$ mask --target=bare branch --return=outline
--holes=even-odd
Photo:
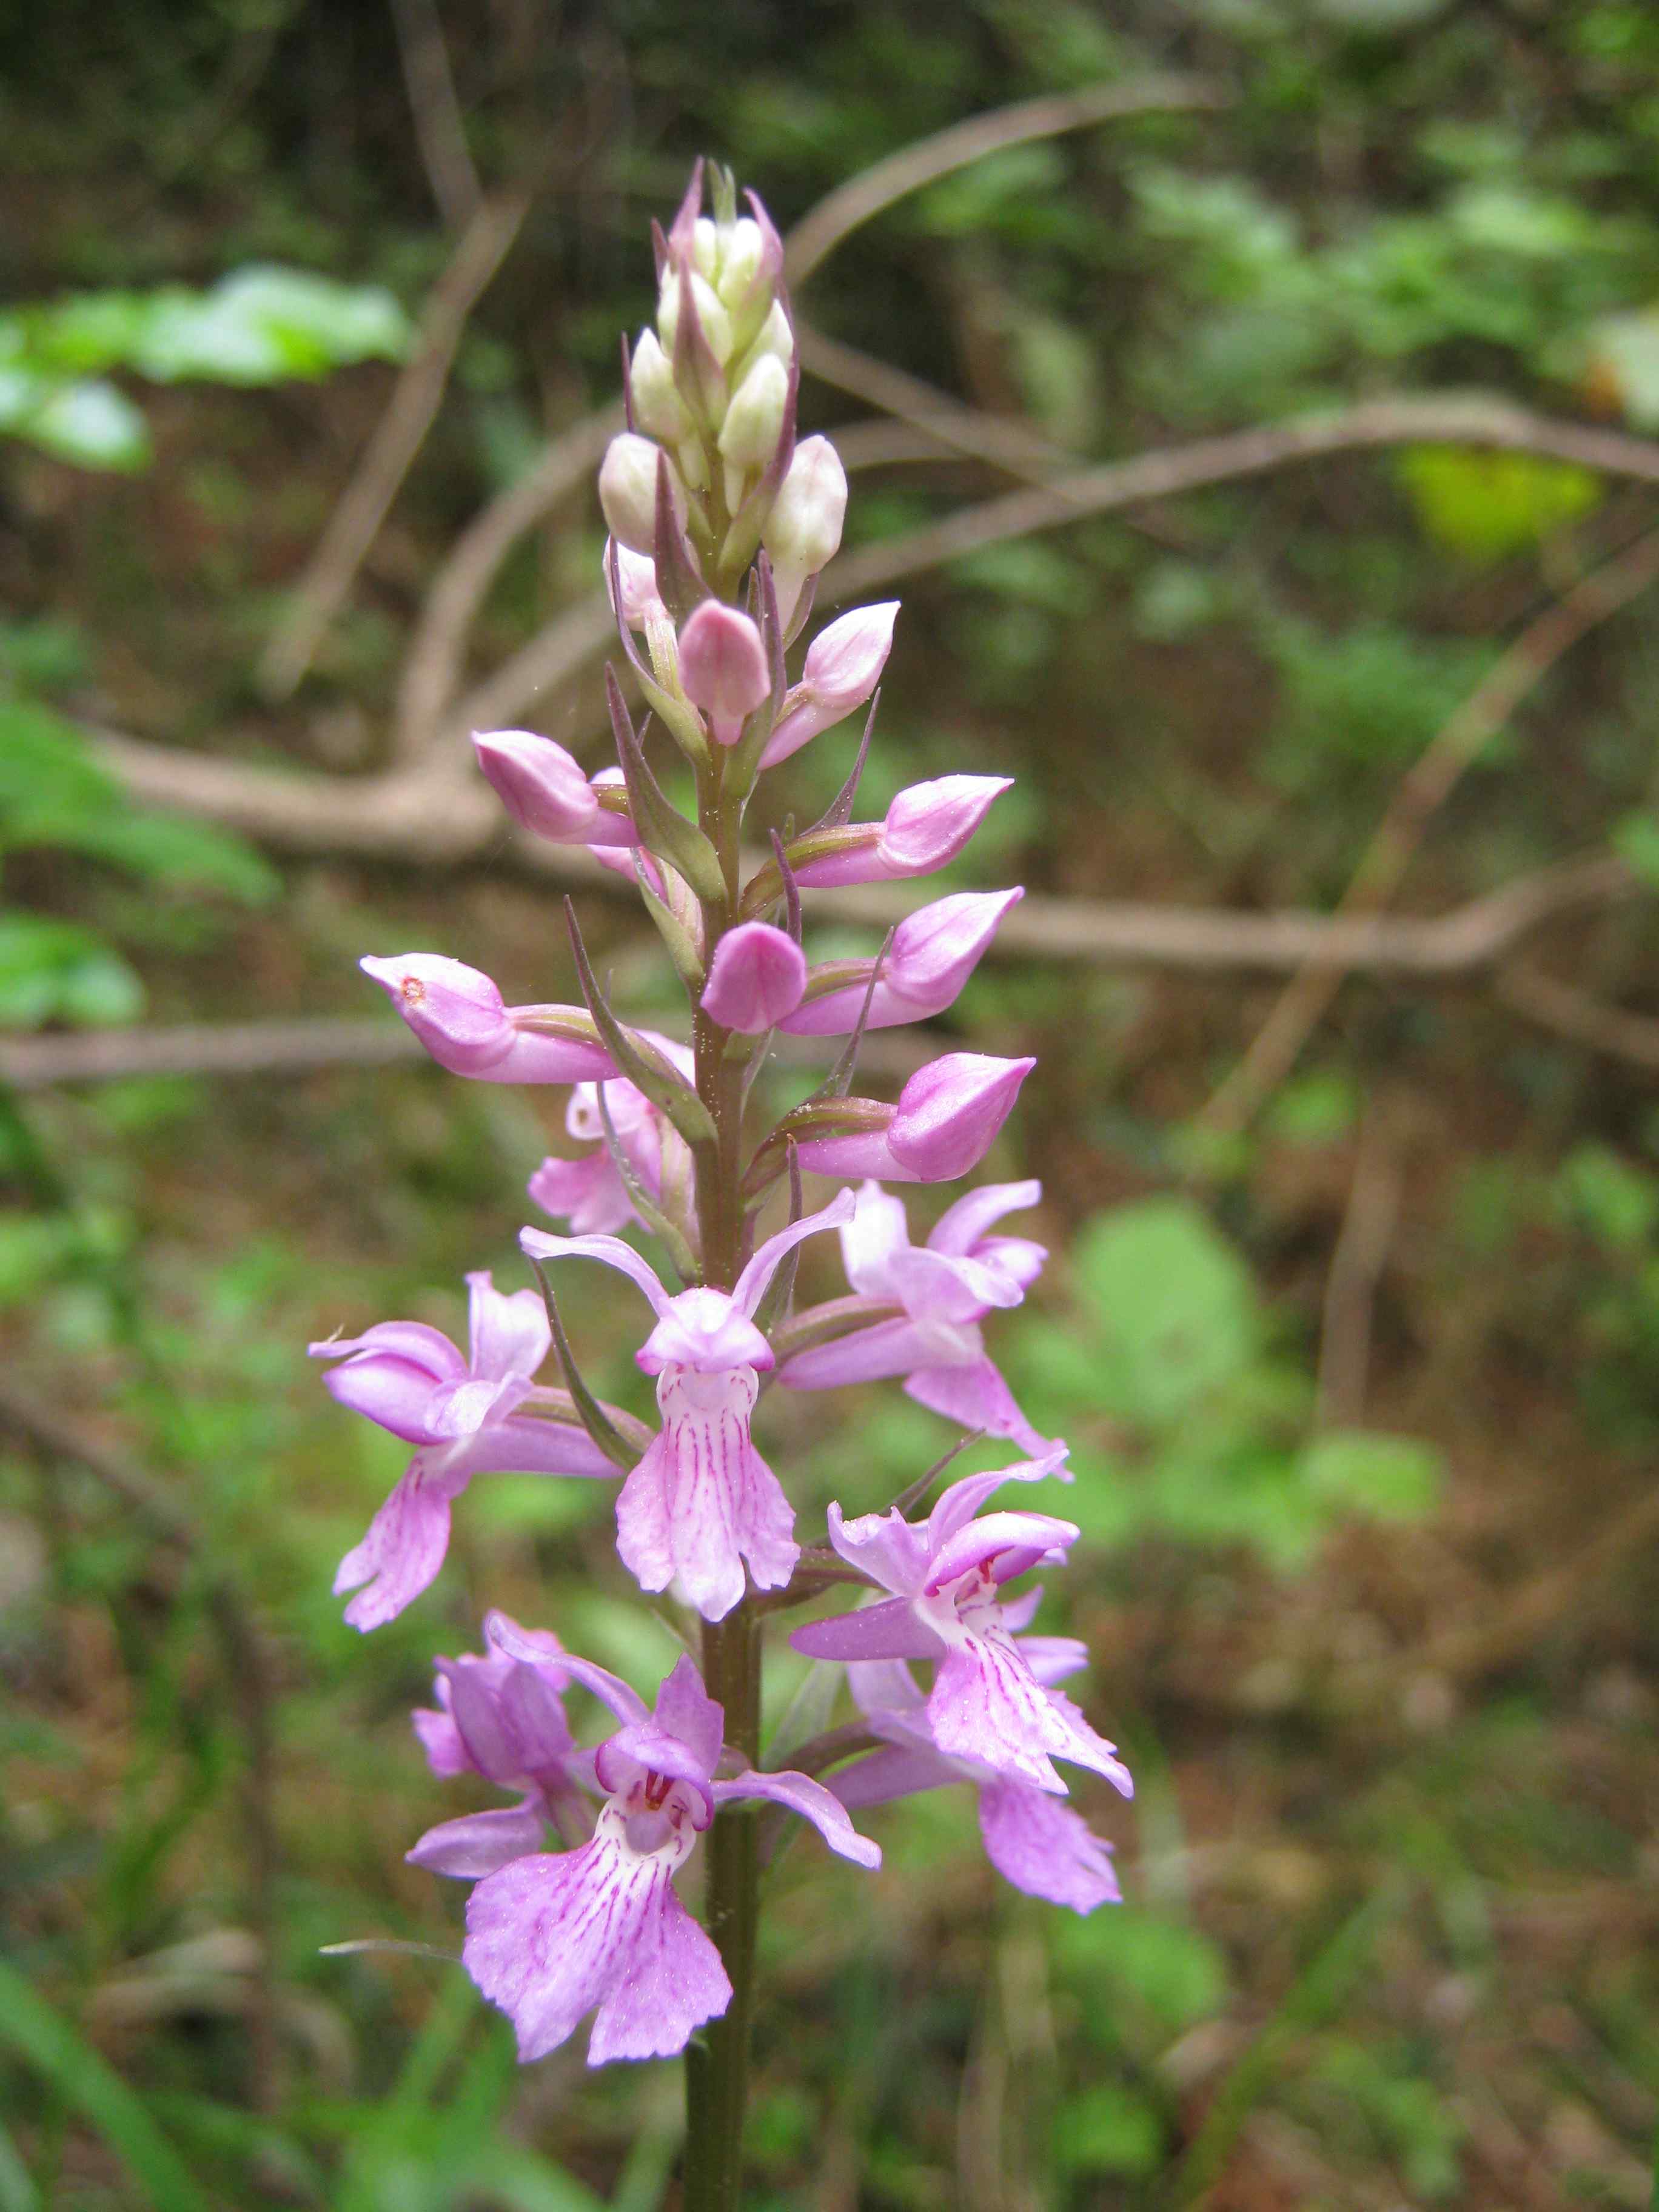
[[[787,241],[786,273],[792,285],[799,285],[851,233],[892,204],[927,185],[1005,148],[1064,134],[1103,122],[1148,112],[1220,107],[1227,104],[1225,93],[1195,78],[1171,76],[1093,87],[1076,93],[1042,96],[969,118],[880,161],[827,196],[796,227]]]
[[[417,348],[399,374],[386,410],[257,669],[258,682],[266,695],[276,700],[291,696],[307,670],[321,638],[349,593],[359,568],[436,416],[465,323],[514,241],[530,203],[520,195],[481,203],[423,307]]]
[[[1170,447],[1087,470],[1063,489],[1037,488],[1013,493],[838,559],[823,574],[820,600],[846,599],[976,550],[1089,515],[1097,515],[1341,453],[1414,443],[1528,452],[1571,461],[1605,474],[1659,483],[1659,442],[1541,416],[1498,398],[1455,392],[1379,399]]]
[[[434,0],[392,0],[392,12],[415,130],[428,179],[446,228],[458,234],[471,222],[483,201],[482,187],[469,149],[440,18]]]
[[[1494,979],[1495,994],[1506,1005],[1545,1028],[1593,1050],[1647,1069],[1659,1069],[1659,1020],[1599,1003],[1575,988],[1550,976],[1530,961],[1516,960],[1501,968]]]
[[[1386,1110],[1374,1108],[1367,1113],[1360,1131],[1348,1202],[1329,1269],[1323,1304],[1317,1384],[1318,1424],[1323,1429],[1358,1427],[1364,1419],[1376,1293],[1395,1237],[1404,1182],[1400,1133],[1391,1127]]]
[[[1547,672],[1580,640],[1659,577],[1659,531],[1651,531],[1606,562],[1528,625],[1439,731],[1398,786],[1337,909],[1346,916],[1379,912],[1395,893],[1431,822],[1462,778]],[[1345,970],[1339,964],[1309,964],[1291,981],[1260,1029],[1243,1058],[1209,1101],[1198,1120],[1209,1128],[1231,1132],[1245,1127],[1294,1065],[1312,1031],[1340,989]]]

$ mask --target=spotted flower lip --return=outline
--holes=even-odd
[[[890,1660],[853,1662],[848,1668],[848,1687],[881,1747],[842,1768],[827,1784],[849,1811],[880,1805],[922,1790],[966,1782],[975,1789],[982,1838],[990,1861],[1012,1886],[1085,1916],[1102,1904],[1122,1901],[1109,1844],[1092,1832],[1078,1812],[1023,1778],[1010,1776],[973,1759],[939,1751],[927,1721],[925,1698],[906,1662]],[[1023,1643],[1034,1677],[1046,1688],[1085,1663],[1083,1649],[1068,1640],[1026,1638]]]
[[[852,1289],[868,1299],[899,1305],[902,1314],[849,1332],[785,1360],[778,1379],[791,1389],[817,1389],[902,1376],[907,1395],[965,1427],[1012,1438],[1035,1456],[1057,1449],[1030,1426],[986,1349],[980,1322],[993,1309],[1016,1307],[1042,1267],[1046,1249],[1029,1239],[987,1234],[1002,1216],[1037,1204],[1041,1183],[1030,1181],[983,1187],[949,1207],[921,1248],[910,1244],[903,1202],[872,1181],[860,1187],[853,1218],[841,1231],[843,1261]],[[798,1317],[804,1326],[813,1320],[811,1308]]]
[[[1062,1694],[1044,1689],[1016,1638],[1035,1609],[1030,1598],[1006,1603],[1000,1594],[1006,1584],[1039,1564],[1060,1561],[1080,1533],[1075,1524],[1045,1514],[1006,1510],[981,1515],[980,1509],[1005,1482],[1037,1480],[1057,1471],[1064,1454],[1055,1453],[1007,1468],[965,1478],[945,1490],[926,1523],[910,1524],[896,1510],[845,1522],[837,1504],[829,1508],[830,1541],[842,1557],[894,1595],[872,1606],[809,1625],[791,1636],[792,1647],[809,1656],[847,1660],[933,1658],[939,1662],[925,1711],[934,1747],[1060,1796],[1066,1791],[1053,1762],[1057,1758],[1094,1768],[1128,1795],[1133,1788],[1121,1761]]]
[[[404,1474],[336,1574],[335,1593],[358,1592],[345,1609],[348,1624],[364,1631],[394,1619],[435,1577],[447,1552],[452,1502],[477,1474],[512,1472],[613,1479],[617,1469],[580,1427],[521,1413],[551,1341],[541,1300],[532,1292],[497,1293],[487,1272],[469,1274],[471,1351],[465,1358],[447,1336],[425,1323],[397,1321],[376,1324],[360,1337],[312,1344],[311,1357],[339,1362],[324,1376],[325,1385],[338,1402],[417,1447]]]
[[[731,1293],[702,1285],[670,1296],[644,1257],[620,1240],[606,1237],[556,1237],[527,1228],[520,1235],[521,1249],[536,1260],[589,1256],[627,1273],[645,1293],[658,1318],[635,1359],[643,1371],[656,1377],[662,1430],[625,1480],[617,1501],[618,1552],[643,1589],[653,1592],[675,1586],[707,1620],[720,1620],[741,1601],[746,1589],[745,1568],[758,1589],[781,1588],[788,1581],[800,1554],[793,1534],[795,1516],[775,1474],[751,1443],[750,1425],[761,1372],[771,1369],[775,1355],[752,1318],[773,1273],[787,1252],[806,1237],[851,1218],[853,1197],[844,1191],[830,1206],[790,1225],[760,1246]]]
[[[608,1707],[619,1726],[592,1755],[593,1783],[605,1797],[588,1842],[561,1854],[532,1850],[494,1869],[478,1882],[468,1903],[463,1961],[479,1990],[513,2019],[521,2059],[539,2058],[567,2040],[586,2014],[594,2012],[587,2063],[669,2056],[683,2049],[696,2027],[727,2009],[732,1989],[714,1943],[681,1904],[672,1880],[721,1805],[749,1797],[774,1801],[811,1822],[836,1853],[869,1869],[880,1865],[879,1847],[857,1832],[836,1796],[805,1774],[748,1771],[719,1780],[725,1717],[689,1656],[682,1656],[660,1686],[653,1710],[607,1670],[565,1653],[557,1663]],[[502,1656],[545,1663],[518,1626],[494,1614],[486,1624],[487,1640]]]

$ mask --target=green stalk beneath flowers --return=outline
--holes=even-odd
[[[732,1988],[726,2014],[708,2023],[687,2049],[684,2212],[735,2212],[739,2208],[759,1904],[757,1824],[744,1811],[718,1812],[707,1838],[706,1923]],[[697,1199],[704,1283],[730,1291],[741,1270],[744,1217],[741,1139],[744,1064],[726,1056],[729,1033],[698,1011],[693,1024],[696,1088],[716,1127],[714,1143],[699,1149]],[[702,1668],[708,1694],[724,1708],[726,1739],[750,1766],[759,1764],[760,1640],[754,1604],[747,1596],[722,1620],[702,1625]],[[703,902],[705,960],[709,961],[736,908],[738,873],[736,829],[721,802],[722,759],[717,755],[698,775],[699,819],[719,850],[729,894],[722,907]]]

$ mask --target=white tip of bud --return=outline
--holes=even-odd
[[[693,426],[690,415],[675,386],[672,365],[655,333],[648,329],[641,332],[632,356],[629,380],[635,418],[640,430],[648,437],[676,447],[690,435]]]
[[[693,233],[691,252],[693,265],[697,273],[712,283],[716,278],[719,259],[719,241],[717,228],[714,220],[703,216],[696,221]]]
[[[625,432],[611,440],[599,471],[599,487],[602,508],[610,530],[619,544],[649,558],[654,551],[656,495],[659,449],[649,438]],[[684,520],[684,496],[671,468],[670,477],[678,516]]]
[[[722,303],[733,313],[741,307],[760,270],[764,252],[764,242],[758,224],[750,216],[740,217],[732,227],[725,240],[717,276],[713,280]]]
[[[763,469],[776,452],[787,402],[789,380],[786,365],[774,355],[767,352],[756,360],[732,398],[718,441],[718,448],[724,460],[740,470]]]
[[[781,618],[787,625],[805,580],[821,571],[839,548],[848,495],[846,474],[838,455],[828,438],[817,434],[799,443],[763,530],[763,542],[773,562]]]
[[[715,361],[723,367],[732,353],[733,336],[730,317],[708,281],[694,271],[690,278],[691,295],[701,327]],[[682,301],[681,276],[672,272],[664,279],[659,296],[657,325],[663,349],[672,358],[674,353]]]

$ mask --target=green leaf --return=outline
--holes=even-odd
[[[0,1029],[37,1029],[54,1018],[88,1025],[116,1025],[138,1018],[145,999],[141,982],[125,962],[83,927],[52,918],[15,913],[0,915]]]
[[[1614,850],[1623,858],[1632,872],[1650,885],[1659,889],[1659,817],[1644,809],[1626,814],[1614,827],[1609,840]]]
[[[407,316],[392,295],[380,287],[349,285],[307,271],[272,265],[257,265],[233,273],[204,295],[173,288],[155,295],[132,337],[131,364],[157,382],[194,379],[234,384],[259,385],[321,376],[332,368],[370,359],[400,360],[407,353],[413,331]]]
[[[157,2212],[213,2212],[208,2197],[157,2127],[140,2099],[69,2021],[55,2012],[10,1966],[0,1960],[0,2044],[40,2073],[66,2102],[88,2120],[127,2168]]]
[[[1395,467],[1424,534],[1449,550],[1476,564],[1490,563],[1534,546],[1595,509],[1604,496],[1603,479],[1580,466],[1520,453],[1491,452],[1454,447],[1414,447],[1401,453]]]
[[[1436,1448],[1419,1439],[1371,1432],[1336,1431],[1316,1437],[1300,1455],[1297,1470],[1311,1497],[1337,1510],[1358,1511],[1380,1519],[1401,1520],[1419,1517],[1433,1510],[1440,1493],[1444,1471],[1443,1456]]]
[[[1631,1164],[1608,1146],[1594,1143],[1577,1146],[1564,1163],[1557,1179],[1556,1194],[1559,1208],[1566,1219],[1583,1228],[1596,1242],[1613,1250],[1630,1250],[1648,1243],[1659,1223],[1659,1179],[1646,1170]]]
[[[1195,1401],[1239,1373],[1255,1354],[1259,1332],[1253,1285],[1244,1264],[1196,1206],[1183,1199],[1164,1197],[1126,1206],[1085,1227],[1073,1259],[1085,1301],[1097,1319],[1104,1341],[1097,1386],[1099,1399],[1109,1409],[1158,1429],[1183,1416]]]
[[[0,429],[8,429],[55,457],[82,468],[131,472],[147,466],[153,455],[149,430],[142,412],[113,386],[102,380],[81,380],[35,389],[26,403],[8,410],[0,397]]]
[[[249,843],[210,824],[167,816],[122,812],[100,813],[82,816],[32,809],[22,811],[6,833],[13,845],[55,846],[107,861],[154,884],[221,892],[245,904],[269,904],[281,891],[281,876]]]
[[[1155,2108],[1124,2084],[1103,2081],[1066,2103],[1057,2118],[1054,2147],[1060,2164],[1067,2172],[1149,2176],[1163,2164],[1165,2130]]]

